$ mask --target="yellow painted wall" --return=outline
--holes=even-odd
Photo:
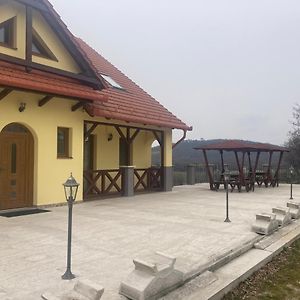
[[[81,73],[80,69],[60,40],[55,34],[39,12],[33,9],[33,27],[38,33],[56,57],[58,61],[48,59],[33,55],[33,62],[74,73]],[[8,1],[0,0],[0,23],[1,23],[11,18],[16,16],[16,22],[15,45],[16,49],[7,48],[7,47],[0,46],[0,53],[19,58],[25,59],[26,39],[26,13],[25,6],[15,1]]]
[[[80,73],[80,69],[60,40],[53,31],[38,11],[33,11],[33,27],[56,57],[59,62],[52,60],[33,55],[33,62],[49,66],[67,71],[74,73]]]
[[[72,171],[74,176],[82,186],[83,154],[83,117],[81,112],[71,113],[70,109],[72,102],[55,99],[51,101],[46,105],[42,107],[38,107],[37,103],[41,96],[27,94],[19,92],[14,92],[0,102],[0,131],[8,124],[14,122],[20,123],[30,129],[34,137],[34,204],[40,205],[64,202],[64,194],[62,184]],[[57,159],[57,145],[56,143],[58,126],[72,128],[72,151],[73,159]],[[27,103],[25,111],[21,113],[17,110],[21,101]],[[82,198],[80,187],[79,194],[79,198]]]
[[[96,159],[95,164],[97,169],[101,170],[106,169],[119,169],[119,142],[118,137],[117,139],[118,134],[114,128],[110,126],[98,126],[93,133],[96,138],[96,146],[95,153]],[[109,142],[107,137],[111,132],[113,135],[113,139]]]
[[[15,45],[16,49],[7,48],[7,47],[0,46],[0,52],[7,55],[16,57],[21,59],[25,59],[25,46],[26,42],[25,35],[25,28],[26,24],[25,15],[25,10],[24,6],[13,1],[0,1],[0,23],[1,23],[14,17],[16,17],[16,28]]]
[[[62,184],[67,178],[71,172],[80,184],[78,200],[82,200],[83,168],[83,130],[84,120],[92,120],[102,122],[109,122],[102,118],[90,118],[82,109],[71,113],[71,106],[77,102],[55,98],[42,107],[38,107],[38,101],[44,96],[15,91],[0,102],[0,131],[7,125],[14,122],[22,124],[28,128],[32,132],[34,139],[34,205],[41,205],[61,203],[65,201]],[[113,127],[100,125],[94,132],[96,136],[96,168],[101,169],[119,169],[119,136],[117,132]],[[151,166],[151,146],[154,139],[151,132],[141,131],[134,143],[133,148],[133,163],[138,168],[147,168]],[[57,159],[57,127],[64,127],[71,128],[71,139],[72,159]],[[166,135],[166,142],[170,143],[166,148],[166,152],[171,150],[171,130]],[[21,101],[26,103],[26,109],[21,114],[18,110]],[[109,133],[113,133],[113,139],[109,142],[107,138]],[[172,160],[170,154],[167,154],[169,166]],[[132,124],[132,126],[138,126],[138,124]],[[159,128],[151,127],[154,130]],[[119,122],[120,125],[125,123]]]
[[[135,166],[138,168],[147,168],[151,167],[151,147],[154,140],[153,132],[141,131],[137,137],[136,138],[134,142],[132,150],[133,156],[133,166]]]
[[[165,129],[164,140],[165,147],[164,150],[164,154],[165,158],[164,165],[166,167],[170,167],[173,165],[172,162],[172,130],[170,129]]]

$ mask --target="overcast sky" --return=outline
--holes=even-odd
[[[282,144],[287,138],[287,133],[291,128],[292,108],[295,103],[300,102],[300,0],[120,0],[51,0],[53,5],[73,33],[83,39],[186,123],[195,128],[187,137],[196,139],[229,138],[237,138]]]

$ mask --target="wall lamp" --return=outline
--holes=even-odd
[[[24,111],[26,107],[26,103],[22,102],[21,101],[19,108],[19,112],[23,112]]]
[[[113,139],[113,134],[111,133],[109,133],[107,137],[107,140],[110,141]]]

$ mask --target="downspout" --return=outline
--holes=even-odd
[[[176,142],[176,143],[172,145],[172,149],[173,149],[183,141],[185,140],[187,132],[187,130],[183,130],[183,135],[181,139]]]

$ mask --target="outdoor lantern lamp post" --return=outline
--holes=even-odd
[[[293,179],[294,171],[294,167],[291,165],[289,169],[290,175],[290,198],[292,201],[293,197]]]
[[[72,229],[72,216],[73,204],[76,198],[79,185],[71,174],[67,181],[63,184],[66,198],[66,200],[68,203],[68,209],[69,207],[68,214],[68,236],[67,257],[67,267],[66,271],[63,276],[62,274],[62,279],[66,280],[70,280],[75,278],[75,275],[72,274],[71,269],[71,251]]]
[[[227,223],[231,222],[229,218],[229,213],[228,192],[228,187],[230,175],[231,174],[227,171],[226,171],[223,173],[225,185],[226,191],[226,220],[225,218],[224,222],[229,222]]]

